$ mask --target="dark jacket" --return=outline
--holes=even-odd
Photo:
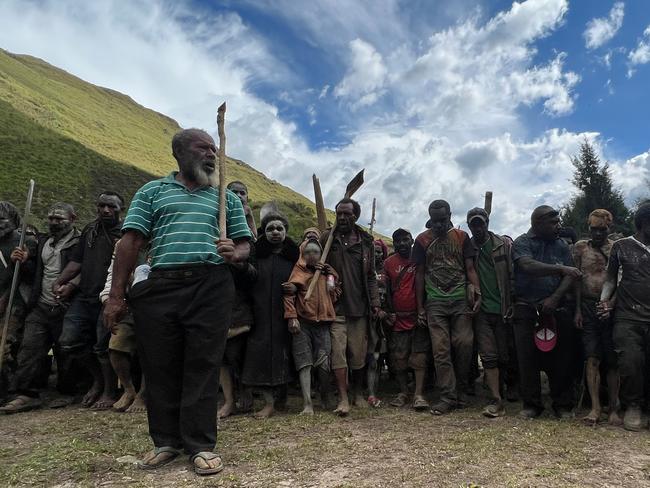
[[[368,314],[370,319],[371,307],[380,307],[380,303],[374,257],[374,240],[372,236],[366,232],[359,226],[355,226],[360,236],[362,248],[363,260],[363,276],[365,277],[363,285],[368,306]],[[324,248],[332,229],[327,229],[321,236],[321,243]],[[332,250],[335,250],[336,242],[336,236],[332,246]],[[336,269],[340,277],[343,275],[342,270]],[[343,281],[343,293],[345,293],[345,284]],[[331,264],[329,256],[326,263]]]
[[[493,245],[492,256],[494,263],[497,281],[498,286],[501,298],[501,308],[502,314],[507,320],[512,314],[512,299],[514,288],[514,277],[513,264],[511,256],[512,248],[512,243],[510,239],[498,235],[492,232],[488,232]],[[474,237],[472,237],[471,242],[477,252],[474,259],[475,267],[478,273],[479,247]]]
[[[36,254],[34,257],[35,268],[34,281],[29,300],[27,305],[28,309],[34,308],[37,304],[41,294],[42,288],[42,282],[44,271],[44,265],[42,259],[42,251],[45,244],[51,236],[44,234],[38,237],[38,244]],[[81,234],[79,230],[73,227],[73,236],[61,250],[61,267],[60,271],[61,273],[68,263],[73,250],[77,244]]]
[[[287,236],[280,254],[273,254],[271,246],[263,234],[255,244],[255,267],[257,271],[255,281],[251,288],[254,322],[252,330],[248,333],[245,359],[242,374],[242,382],[247,385],[256,386],[278,386],[288,383],[292,378],[292,369],[290,365],[291,351],[291,339],[284,313],[282,284],[288,281],[294,266],[300,256],[298,246]]]

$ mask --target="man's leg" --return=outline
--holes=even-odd
[[[48,322],[48,316],[39,304],[27,317],[25,321],[23,340],[17,356],[17,368],[12,389],[17,393],[17,397],[3,406],[0,410],[6,413],[12,413],[38,408],[41,404],[38,391],[34,387],[34,382],[39,374],[42,361],[54,341]]]
[[[124,391],[119,400],[114,403],[112,407],[114,411],[122,412],[129,408],[135,399],[136,395],[136,391],[132,380],[131,367],[132,369],[131,357],[130,355],[119,351],[110,349],[109,352],[109,356],[110,362],[117,376]]]
[[[428,356],[431,350],[431,339],[427,328],[417,324],[411,332],[410,351],[408,362],[408,366],[414,371],[415,383],[415,388],[413,402],[413,408],[417,410],[424,410],[429,408],[429,404],[424,397],[424,385]]]
[[[350,409],[347,386],[348,373],[347,364],[347,327],[345,317],[341,316],[337,316],[331,327],[330,331],[332,347],[332,353],[331,366],[334,373],[338,391],[338,403],[337,407],[334,411],[334,413],[344,416],[348,414]]]
[[[346,318],[347,326],[347,334],[349,361],[352,379],[353,400],[356,407],[367,407],[368,405],[363,395],[364,369],[366,365],[366,359],[368,351],[368,317],[362,317],[360,318]]]
[[[146,402],[146,383],[145,378],[143,373],[141,376],[140,387],[133,402],[126,411],[128,413],[146,413],[147,409]]]
[[[185,300],[190,301],[184,281],[150,277],[146,280],[135,285],[130,292],[129,305],[134,316],[138,355],[147,386],[146,395],[149,432],[155,447],[182,448],[179,419],[182,391],[183,359],[183,331],[178,321],[177,310]]]
[[[314,414],[311,396],[311,375],[314,357],[311,324],[301,320],[300,332],[292,336],[292,349],[294,361],[296,369],[299,373],[299,378],[303,400],[303,409],[302,414]]]
[[[330,326],[322,324],[314,327],[314,339],[313,343],[314,355],[314,366],[318,377],[320,390],[321,404],[322,408],[329,409],[331,401],[330,388],[331,341]]]
[[[92,345],[95,341],[95,330],[100,308],[96,304],[85,301],[78,297],[73,300],[64,317],[62,331],[59,340],[61,355],[66,369],[74,361],[78,361],[91,375],[93,379],[93,384],[82,400],[82,407],[91,407],[101,394],[103,378],[96,358],[92,353]]]
[[[380,325],[376,319],[371,319],[369,328],[368,343],[367,366],[368,405],[372,407],[377,407],[381,406],[381,402],[377,396],[377,391],[379,380],[379,350],[381,347],[382,337],[380,334]]]
[[[427,306],[427,318],[433,351],[434,362],[436,374],[436,383],[440,391],[440,401],[432,409],[432,413],[437,414],[442,414],[446,413],[455,407],[457,402],[456,389],[456,379],[451,356],[451,321],[450,317],[442,314],[428,303]]]
[[[574,418],[573,412],[575,405],[575,378],[573,364],[573,357],[575,350],[575,328],[573,322],[573,311],[560,310],[555,313],[558,337],[557,343],[553,351],[545,353],[545,359],[549,361],[547,372],[549,380],[554,412],[558,418],[566,419]]]
[[[533,418],[539,416],[543,410],[541,394],[541,384],[538,351],[534,341],[534,330],[536,322],[536,313],[532,306],[521,304],[515,305],[513,329],[519,367],[520,388],[523,402],[523,408],[520,415],[526,418]]]
[[[466,393],[468,390],[468,383],[473,355],[474,334],[471,315],[467,313],[454,314],[450,319],[450,337],[453,354],[454,371],[457,383],[456,388],[456,396],[458,406],[462,407],[466,405]]]
[[[192,456],[200,452],[211,452],[216,444],[219,374],[227,338],[227,333],[231,323],[231,313],[234,300],[234,285],[231,272],[227,266],[218,266],[207,274],[188,283],[187,290],[189,299],[179,307],[179,320],[184,333],[183,340],[184,344],[183,363],[182,395],[180,399],[180,422],[181,436],[186,451]]]
[[[483,364],[485,378],[492,398],[491,403],[484,408],[483,415],[492,418],[502,416],[505,412],[501,398],[500,387],[499,360],[499,347],[497,337],[497,329],[501,324],[500,316],[493,314],[488,314],[483,312],[479,312],[476,318],[476,325],[477,339],[481,360]]]
[[[392,331],[390,336],[389,345],[390,363],[399,387],[399,392],[395,399],[391,402],[391,406],[399,408],[404,407],[407,403],[409,394],[408,387],[408,358],[410,350],[410,337],[413,331]]]
[[[636,431],[640,430],[644,425],[641,408],[644,400],[644,376],[643,369],[645,365],[645,335],[644,330],[647,326],[640,322],[635,322],[618,319],[615,324],[613,332],[613,337],[616,350],[618,354],[618,361],[621,380],[620,397],[625,410],[624,421],[624,426],[627,430]]]
[[[110,340],[112,333],[104,327],[103,318],[100,307],[100,312],[96,321],[96,340],[93,349],[95,356],[100,367],[101,375],[102,393],[98,399],[91,408],[98,410],[104,410],[112,408],[116,400],[117,386],[117,378],[112,366],[108,353]]]
[[[598,423],[601,415],[600,392],[601,379],[600,375],[601,355],[603,350],[602,345],[603,338],[601,335],[602,324],[596,314],[595,304],[590,301],[583,300],[582,309],[583,322],[582,339],[584,354],[586,359],[585,374],[587,386],[591,401],[591,411],[582,419],[586,424],[594,425]]]
[[[618,367],[618,360],[613,341],[613,321],[611,319],[600,322],[601,328],[601,335],[603,351],[603,357],[606,364],[606,376],[609,405],[608,424],[617,426],[622,424],[622,420],[619,414],[620,406],[619,396],[620,384],[620,377]]]

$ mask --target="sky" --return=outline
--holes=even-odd
[[[92,83],[122,91],[141,104],[175,118],[183,127],[201,127],[216,135],[216,107],[225,99],[229,155],[244,161],[278,181],[313,199],[311,173],[319,175],[326,203],[330,208],[341,198],[346,182],[365,167],[366,182],[356,196],[363,208],[360,224],[369,223],[372,198],[377,198],[376,230],[387,235],[400,226],[417,233],[423,229],[430,200],[442,198],[450,202],[454,224],[464,224],[467,209],[482,205],[485,191],[494,191],[492,230],[514,236],[527,230],[532,209],[541,203],[560,207],[573,196],[571,158],[585,139],[594,145],[603,162],[609,162],[615,183],[630,205],[650,193],[650,2],[643,0],[617,1],[531,0],[517,2],[478,0],[312,0],[303,3],[290,0],[134,0],[127,2],[119,0],[1,0],[0,5],[0,48],[36,56]]]

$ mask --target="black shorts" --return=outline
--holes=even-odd
[[[596,313],[596,300],[583,299],[581,307],[583,318],[583,329],[582,338],[585,356],[587,358],[593,357],[598,359],[605,364],[611,367],[616,367],[617,361],[617,356],[614,349],[613,336],[613,321],[610,319],[601,320]]]

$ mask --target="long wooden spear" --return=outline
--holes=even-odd
[[[226,147],[225,122],[226,103],[224,102],[218,109],[217,121],[219,142],[218,162],[219,166],[219,239],[227,239],[226,201]]]
[[[373,233],[374,227],[375,222],[376,224],[376,217],[375,219],[376,213],[376,198],[373,198],[372,207],[371,220],[369,224],[369,231],[370,235],[374,237]]]
[[[324,202],[321,189],[319,178],[313,173],[313,182],[315,199],[318,227],[321,232],[327,230],[327,219]]]
[[[364,170],[361,170],[347,185],[344,198],[350,198],[362,185],[364,181]],[[321,264],[325,264],[327,258],[331,248],[337,223],[335,219],[327,239],[320,261]],[[309,300],[314,290],[320,276],[320,270],[316,270],[315,274],[311,281],[304,299]]]
[[[15,264],[13,274],[11,287],[9,296],[4,313],[4,323],[2,331],[2,335],[0,341],[0,374],[2,370],[5,353],[5,349],[9,324],[13,305],[14,298],[18,288],[18,281],[20,274],[21,261],[17,261]],[[27,221],[30,214],[35,182],[34,180],[30,180],[27,198],[19,242],[19,248],[22,249],[24,245],[26,233]]]
[[[493,194],[491,191],[487,191],[485,195],[484,204],[484,210],[487,212],[488,216],[491,214],[492,208],[492,204]]]

